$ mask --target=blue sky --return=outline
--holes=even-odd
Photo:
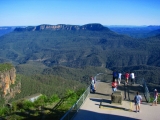
[[[0,26],[24,26],[46,24],[56,25],[57,24],[65,24],[82,25],[90,23],[100,23],[103,25],[160,25],[160,0],[0,0]]]

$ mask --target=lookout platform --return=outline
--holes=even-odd
[[[160,115],[159,113],[160,109],[160,105],[156,106],[151,106],[151,103],[147,103],[143,92],[143,87],[138,84],[132,85],[128,85],[120,84],[122,85],[118,86],[118,90],[122,92],[123,94],[123,100],[122,105],[118,104],[111,104],[111,96],[112,92],[111,83],[103,82],[98,81],[96,84],[96,92],[92,94],[92,93],[87,97],[84,103],[81,107],[77,113],[74,117],[73,120],[158,120],[160,119]],[[133,101],[135,94],[136,96],[136,91],[138,91],[142,97],[141,110],[140,112],[136,113],[135,110],[135,106]]]

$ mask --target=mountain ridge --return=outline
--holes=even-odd
[[[102,25],[98,23],[93,23],[89,24],[86,24],[81,26],[79,25],[70,25],[62,24],[52,25],[44,24],[36,26],[31,26],[24,28],[15,28],[14,32],[15,31],[32,31],[47,30],[90,30],[97,31],[106,30],[110,30],[106,27],[105,27]]]

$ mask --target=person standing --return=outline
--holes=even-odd
[[[135,84],[135,76],[133,72],[130,74],[131,80],[131,84]]]
[[[112,90],[113,92],[117,91],[117,84],[116,79],[113,79],[112,84]]]
[[[142,100],[141,94],[140,96],[138,91],[137,94],[134,98],[134,100],[136,108],[136,113],[139,112],[140,112],[140,104]]]
[[[115,71],[114,70],[112,76],[113,74],[113,80],[116,79],[117,79],[117,72]]]
[[[126,84],[128,84],[129,74],[127,71],[125,74],[125,80]]]
[[[121,80],[122,73],[118,73],[118,82],[120,86]]]
[[[156,107],[157,105],[158,93],[156,88],[154,91],[154,99],[152,105],[153,106],[155,102]]]
[[[95,81],[93,77],[91,75],[91,88],[92,92],[95,92]]]

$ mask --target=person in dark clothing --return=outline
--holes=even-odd
[[[117,79],[118,75],[116,71],[113,71],[113,75],[112,73],[113,77],[113,80]]]

